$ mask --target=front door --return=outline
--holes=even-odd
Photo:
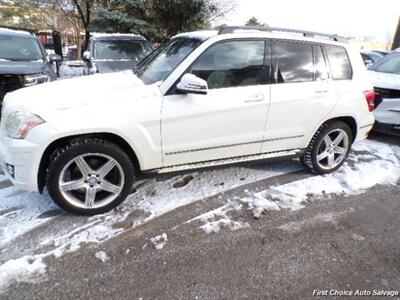
[[[165,167],[256,154],[260,153],[270,98],[267,72],[264,66],[265,48],[266,41],[261,40],[242,40],[238,41],[225,41],[212,45],[199,57],[187,71],[207,81],[209,89],[207,95],[181,94],[173,91],[164,97],[161,122],[162,134],[163,162]]]

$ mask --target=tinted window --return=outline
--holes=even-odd
[[[396,74],[400,74],[400,53],[398,52],[392,52],[385,56],[373,65],[370,69],[371,70],[379,72],[389,73]]]
[[[159,81],[164,81],[186,57],[203,42],[201,40],[188,38],[176,38],[170,40],[168,43],[156,50],[143,60],[137,68],[136,73],[141,80],[146,84],[152,84]]]
[[[321,46],[313,46],[314,57],[315,71],[315,78],[317,81],[320,80],[324,80],[328,79],[328,75],[329,73],[328,69],[323,53]]]
[[[351,66],[346,50],[342,47],[326,46],[326,50],[329,62],[333,79],[338,80],[344,80],[352,78],[352,70]]]
[[[109,59],[113,60],[124,59],[141,60],[150,53],[152,49],[145,41],[135,40],[101,40],[94,43],[94,55],[96,59]]]
[[[210,89],[244,86],[266,84],[266,74],[263,67],[264,59],[264,41],[231,41],[222,43],[212,46],[204,52],[191,68],[190,72],[195,75],[207,81],[208,85]]]
[[[285,83],[302,82],[313,81],[314,73],[312,46],[308,44],[289,42],[275,42],[273,45],[273,52],[272,59],[273,57],[274,79],[276,83]]]
[[[0,59],[6,60],[17,61],[28,61],[43,60],[43,55],[39,43],[35,38],[31,37],[24,37],[4,35],[0,35]]]

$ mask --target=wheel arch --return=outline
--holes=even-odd
[[[103,132],[99,132],[101,133],[83,134],[73,135],[62,137],[50,143],[47,147],[43,153],[39,166],[38,175],[37,179],[39,192],[42,193],[44,188],[46,184],[46,178],[47,168],[50,161],[51,157],[55,150],[68,144],[72,140],[79,138],[91,137],[103,139],[113,143],[120,147],[128,156],[132,162],[135,168],[136,175],[140,174],[140,164],[137,155],[127,141],[121,137],[113,133]]]
[[[352,134],[352,143],[356,140],[358,132],[358,126],[355,118],[351,116],[338,116],[340,117],[335,117],[327,120],[320,124],[316,129],[313,134],[310,138],[307,144],[308,146],[315,134],[320,128],[329,123],[336,121],[340,121],[346,124],[350,127]]]

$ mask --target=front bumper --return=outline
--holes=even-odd
[[[17,140],[2,136],[0,142],[0,154],[1,166],[5,174],[8,178],[15,186],[24,190],[33,191],[38,191],[38,186],[37,182],[40,159],[37,158],[40,151],[40,146],[25,140]],[[14,174],[10,174],[8,168],[12,167],[14,171]]]

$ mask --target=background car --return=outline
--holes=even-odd
[[[18,31],[5,28],[0,28],[0,104],[6,93],[16,90],[23,87],[30,86],[58,79],[56,73],[53,69],[52,64],[63,59],[56,54],[48,55],[37,38],[33,35],[24,31]]]
[[[143,37],[139,35],[129,34],[101,34],[95,33],[91,35],[89,43],[88,50],[84,52],[83,56],[84,66],[84,75],[87,75],[97,73],[105,73],[118,71],[132,69],[153,50],[151,44]]]
[[[394,51],[393,51],[374,64],[369,68],[369,72],[377,97],[376,102],[377,110],[374,112],[376,121],[374,128],[375,131],[388,134],[400,135],[400,48]]]
[[[381,59],[384,55],[374,51],[364,50],[362,50],[361,53],[364,63],[367,67],[371,66],[371,65]]]

